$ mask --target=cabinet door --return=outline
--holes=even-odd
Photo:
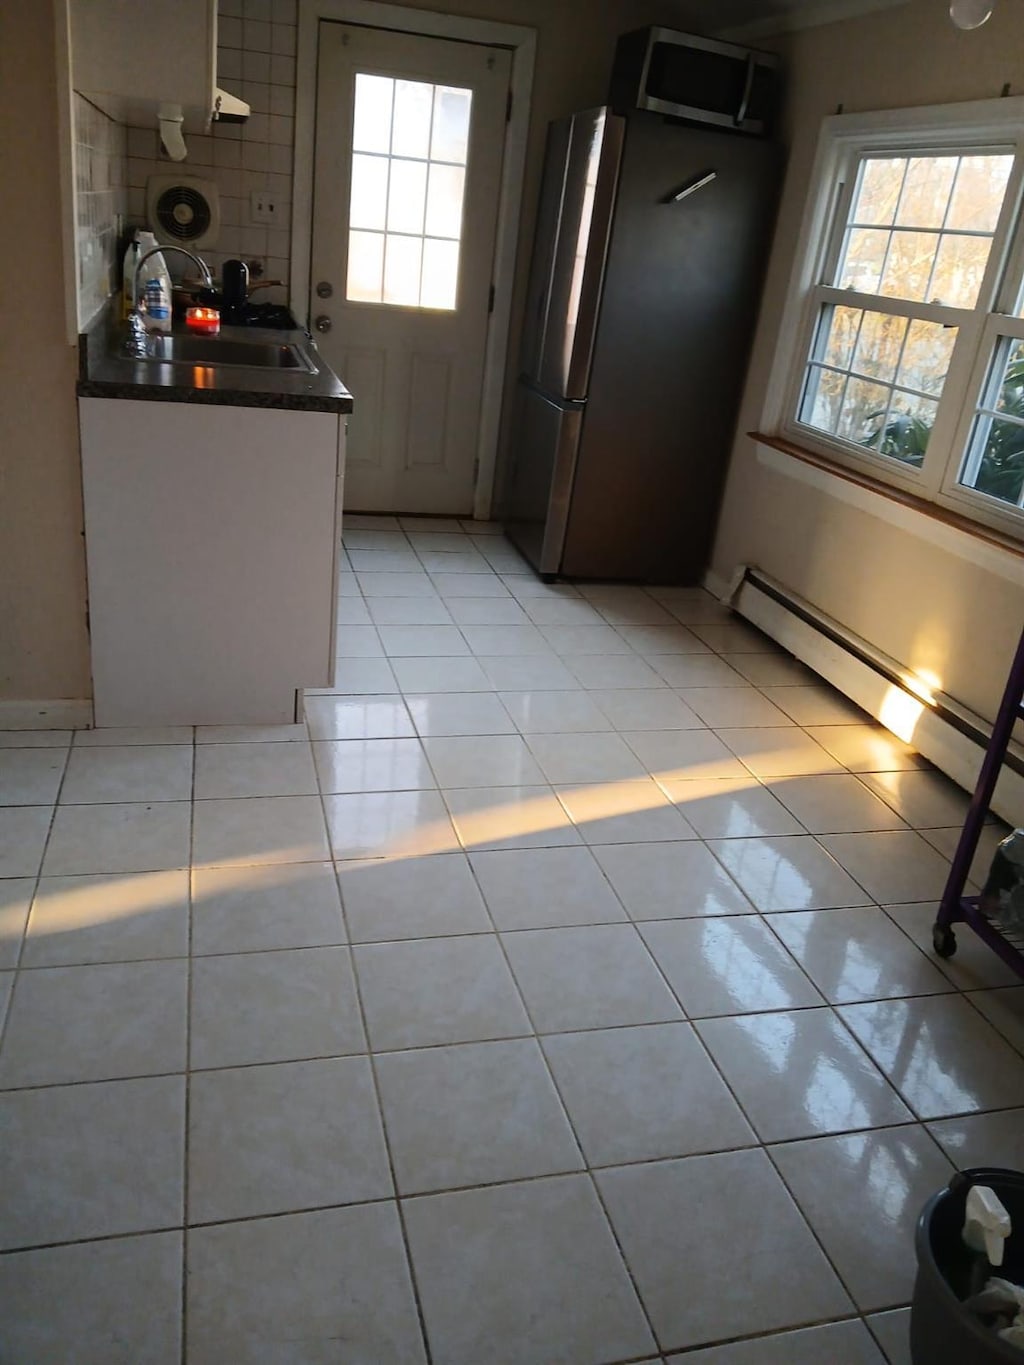
[[[207,132],[216,90],[216,0],[70,0],[72,86],[120,122],[153,127],[159,103],[181,104],[185,115],[185,132]]]
[[[95,708],[98,725],[284,723],[295,718],[297,688],[329,686],[333,655],[339,418],[335,414],[83,398],[80,409]]]

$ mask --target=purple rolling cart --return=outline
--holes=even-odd
[[[978,897],[964,895],[964,889],[1016,720],[1024,718],[1024,635],[1022,634],[1009,674],[1007,683],[947,881],[933,930],[933,945],[938,956],[949,958],[957,951],[953,924],[965,923],[987,943],[1012,970],[1024,978],[1024,938],[1008,935],[993,925],[978,908]]]

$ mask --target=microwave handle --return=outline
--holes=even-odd
[[[733,121],[736,127],[740,127],[746,118],[750,100],[755,73],[756,66],[754,53],[750,53],[747,58],[746,67],[746,73],[744,87],[740,102]]]

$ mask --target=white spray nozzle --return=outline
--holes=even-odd
[[[1011,1220],[1007,1211],[991,1188],[975,1185],[969,1190],[966,1202],[963,1240],[973,1250],[984,1251],[991,1266],[1002,1266],[1005,1240],[1011,1233]]]

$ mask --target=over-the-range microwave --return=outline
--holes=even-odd
[[[779,59],[773,54],[660,27],[649,27],[622,35],[618,40],[611,82],[610,101],[615,112],[624,114],[636,108],[762,137],[770,132],[778,97]]]

